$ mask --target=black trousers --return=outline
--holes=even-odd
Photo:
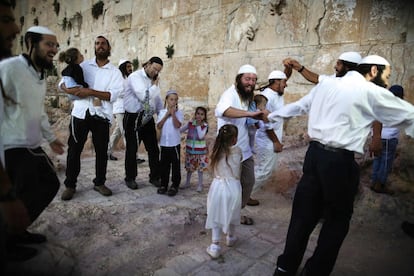
[[[34,149],[22,148],[9,149],[5,151],[6,169],[12,183],[14,191],[17,197],[22,200],[28,212],[31,222],[35,221],[38,217],[54,198],[58,191],[60,184],[53,163],[42,149],[39,147]]]
[[[139,140],[143,142],[148,155],[148,159],[150,171],[149,178],[151,180],[160,178],[160,152],[156,135],[155,122],[153,117],[148,123],[141,127],[137,127],[140,123],[140,113],[131,113],[125,112],[123,124],[124,125],[126,145],[125,162],[126,181],[135,180],[137,173],[137,165],[136,158],[138,149],[137,134]]]
[[[92,180],[96,186],[102,185],[106,182],[107,162],[107,150],[109,139],[109,129],[110,125],[108,121],[102,118],[96,118],[90,115],[88,110],[85,119],[79,119],[72,116],[69,128],[70,134],[68,141],[66,177],[64,183],[66,187],[75,188],[78,175],[79,175],[81,166],[80,157],[87,139],[89,131],[92,133],[92,140],[96,156],[95,161],[95,171],[96,177]]]
[[[354,159],[354,153],[344,150],[330,150],[325,148],[317,142],[312,141],[307,151],[303,167],[303,175],[298,184],[294,198],[291,218],[284,251],[278,258],[277,266],[287,271],[289,275],[295,275],[304,255],[310,235],[321,218],[324,219],[316,247],[312,256],[305,264],[306,275],[329,275],[333,269],[340,248],[349,230],[349,224],[353,211],[353,204],[359,182],[359,168]]]
[[[161,186],[168,188],[169,179],[171,170],[171,179],[172,183],[171,187],[178,188],[180,184],[181,180],[180,152],[180,144],[173,147],[165,147],[161,146],[161,161],[160,159],[161,167]]]

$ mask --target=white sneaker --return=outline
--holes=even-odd
[[[238,240],[236,236],[226,236],[226,244],[228,247],[232,247],[236,242]]]
[[[212,259],[215,259],[219,257],[221,253],[221,247],[219,245],[215,244],[211,244],[206,250],[209,255],[210,255]]]

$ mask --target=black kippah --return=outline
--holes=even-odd
[[[149,60],[151,64],[152,63],[156,63],[161,65],[162,66],[163,66],[163,62],[161,58],[155,56],[153,57]]]

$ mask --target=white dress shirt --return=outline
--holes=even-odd
[[[378,86],[373,83],[366,80],[362,75],[355,71],[351,71],[341,78],[327,78],[314,87],[309,94],[304,97],[297,102],[287,105],[283,108],[270,114],[268,120],[275,120],[278,116],[283,117],[288,117],[300,115],[309,110],[308,133],[311,139],[332,147],[345,149],[363,154],[363,146],[370,132],[372,122],[376,120],[381,122],[385,125],[391,127],[405,127],[407,135],[414,137],[414,106],[411,104],[395,96],[386,89]]]
[[[176,128],[173,123],[173,119],[170,115],[164,123],[161,132],[160,143],[159,141],[160,146],[169,147],[178,146],[181,142],[181,136],[180,127]],[[184,119],[183,113],[179,110],[177,110],[175,114],[179,122],[182,124],[182,123]],[[162,109],[159,113],[157,124],[161,121],[167,112],[167,109]]]
[[[0,61],[0,78],[3,85],[4,91],[9,98],[13,99],[17,103],[5,102],[1,111],[4,115],[0,133],[2,137],[5,150],[13,148],[37,148],[42,144],[43,138],[52,143],[56,138],[51,129],[47,115],[44,106],[44,102],[46,91],[46,79],[40,79],[41,75],[29,64],[27,59],[21,55]]]
[[[234,85],[233,85],[225,91],[221,96],[216,106],[215,113],[216,118],[217,116],[217,130],[219,130],[223,125],[228,124],[232,124],[238,127],[238,140],[236,146],[240,147],[242,151],[243,157],[243,161],[251,157],[252,155],[252,151],[250,146],[249,141],[248,129],[246,123],[246,117],[240,118],[234,118],[226,117],[223,115],[226,110],[231,107],[238,109],[248,111],[248,103],[242,102],[238,94]]]
[[[112,121],[113,112],[112,111],[112,104],[123,90],[123,78],[120,70],[109,62],[100,68],[94,59],[84,61],[80,65],[83,70],[85,82],[89,84],[89,88],[99,91],[108,92],[111,94],[109,102],[101,100],[102,106],[94,106],[93,102],[95,97],[88,97],[74,100],[73,103],[72,116],[81,119],[85,119],[87,109],[91,115],[97,115]],[[59,83],[59,89],[62,82]]]
[[[152,84],[152,80],[146,75],[144,68],[143,68],[132,73],[128,76],[128,83],[127,88],[125,92],[124,99],[124,108],[126,112],[133,113],[137,113],[141,111],[143,107],[141,103],[145,100],[146,90],[150,91],[149,92],[149,103],[152,108],[158,113],[163,108],[163,104],[161,99],[159,86]]]
[[[116,100],[113,104],[113,114],[121,114],[125,112],[124,105],[124,98],[126,87],[127,89],[128,82],[127,78],[124,78],[123,81],[123,89],[119,94]]]

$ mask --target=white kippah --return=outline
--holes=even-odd
[[[360,54],[356,52],[345,52],[341,54],[338,59],[341,60],[358,64],[360,63],[362,58]]]
[[[268,80],[275,79],[287,79],[287,77],[285,73],[281,71],[277,70],[276,70],[274,71],[273,71],[269,74],[268,79]]]
[[[177,91],[172,89],[171,89],[167,91],[166,96],[171,95],[169,94],[174,94],[178,95]]]
[[[118,65],[119,66],[126,62],[128,62],[128,60],[124,59],[120,59]]]
[[[380,56],[376,55],[371,55],[364,57],[359,64],[367,64],[384,65],[390,65],[388,61],[384,58]]]
[[[34,26],[30,27],[27,31],[27,32],[38,33],[38,34],[51,35],[56,36],[55,33],[46,27],[40,26]]]
[[[251,73],[258,75],[257,74],[256,69],[252,65],[246,64],[242,66],[241,66],[238,72],[238,74]]]

